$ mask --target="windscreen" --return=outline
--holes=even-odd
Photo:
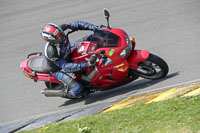
[[[95,50],[99,48],[112,47],[117,47],[117,43],[119,38],[118,36],[108,31],[103,31],[103,30],[101,31],[95,31],[93,35],[92,36],[91,40],[90,45],[88,48],[87,52],[90,53],[94,52]]]

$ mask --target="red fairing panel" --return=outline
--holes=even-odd
[[[149,51],[143,50],[132,50],[127,60],[128,60],[128,62],[130,66],[131,67],[137,69],[139,63],[145,60],[149,57]]]
[[[39,81],[53,82],[57,83],[61,83],[62,82],[58,80],[50,74],[38,73],[37,72],[35,76],[28,76],[28,78],[29,78],[36,81],[41,80]],[[27,72],[27,73],[31,74],[34,72],[28,67],[28,63],[31,59],[36,57],[37,56],[30,58],[24,61],[20,64],[20,66],[22,70]]]

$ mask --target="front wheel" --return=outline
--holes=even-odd
[[[150,53],[148,58],[144,61],[138,64],[138,67],[137,71],[139,72],[139,76],[147,79],[158,79],[162,78],[166,76],[169,70],[167,63],[161,58],[155,55]]]

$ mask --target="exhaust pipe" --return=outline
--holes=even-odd
[[[43,94],[47,97],[61,97],[66,98],[67,93],[63,90],[57,90],[47,89],[47,88],[41,91],[42,95]]]

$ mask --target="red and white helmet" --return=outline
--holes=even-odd
[[[48,42],[56,44],[60,44],[64,42],[65,38],[65,34],[63,30],[58,26],[57,25],[52,23],[47,23],[49,24],[44,25],[41,30],[41,32],[40,32],[43,39]]]

